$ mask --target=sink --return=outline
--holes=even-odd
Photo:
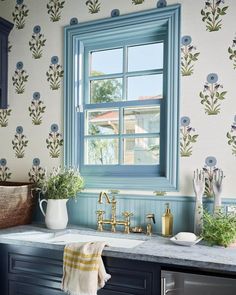
[[[54,233],[50,233],[39,231],[24,231],[26,232],[13,233],[0,235],[0,238],[12,239],[15,240],[32,241],[41,241],[55,237],[55,235]]]
[[[85,232],[82,233],[78,231],[73,231],[69,230],[62,232],[50,233],[38,231],[29,231],[18,233],[14,233],[2,235],[1,234],[0,238],[4,238],[18,240],[36,242],[52,244],[64,245],[69,243],[97,241],[103,241],[107,243],[111,247],[133,248],[145,242],[145,240],[137,239],[130,238],[130,236],[126,238],[113,237],[106,235],[94,235],[89,232],[89,234]]]
[[[63,235],[62,235],[48,240],[49,243],[58,244],[64,244],[78,242],[102,241],[106,241],[109,246],[113,247],[132,248],[137,246],[143,243],[145,241],[141,240],[119,238],[103,236],[93,235],[87,235],[76,233],[68,233]]]

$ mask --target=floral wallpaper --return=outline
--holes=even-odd
[[[235,179],[236,161],[236,30],[235,22],[236,8],[236,0],[108,0],[43,0],[39,1],[21,0],[0,0],[0,16],[14,22],[14,28],[10,35],[8,48],[9,54],[9,110],[0,110],[0,180],[31,181],[36,182],[44,177],[46,172],[63,163],[63,80],[64,76],[63,51],[63,27],[67,25],[75,25],[81,22],[110,17],[118,17],[123,14],[150,9],[161,9],[166,6],[178,3],[182,4],[181,45],[181,60],[180,71],[181,75],[180,128],[180,190],[176,195],[193,196],[192,183],[192,176],[195,169],[203,167],[209,179],[206,194],[211,195],[211,186],[210,181],[213,169],[222,169],[225,175],[223,193],[223,197],[236,197]]]

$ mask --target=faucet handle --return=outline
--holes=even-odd
[[[124,233],[129,234],[130,232],[130,216],[131,218],[134,214],[131,212],[125,211],[121,214],[125,217],[125,224],[124,224],[125,226]]]
[[[130,216],[131,218],[134,214],[131,212],[125,211],[121,214],[125,217],[126,222],[129,224],[130,222]]]
[[[156,221],[155,223],[155,214],[153,213],[148,213],[147,215],[146,213],[146,217],[149,221],[150,220],[151,223],[151,219],[155,225]]]
[[[99,217],[103,215],[105,212],[106,211],[101,210],[97,210],[96,213]]]
[[[133,216],[134,214],[131,212],[125,211],[121,214],[126,218],[128,218]]]
[[[115,189],[111,189],[110,191],[109,189],[109,193],[111,193],[111,195],[115,195],[119,194],[120,191]]]

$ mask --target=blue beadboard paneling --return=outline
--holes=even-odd
[[[145,217],[147,213],[154,213],[156,218],[156,223],[153,227],[153,231],[156,233],[161,233],[161,218],[165,210],[165,204],[170,202],[170,206],[174,219],[174,233],[182,231],[193,231],[193,222],[195,199],[194,197],[190,197],[182,196],[178,197],[170,196],[159,197],[155,196],[151,196],[129,195],[121,194],[116,196],[117,200],[117,219],[123,219],[122,212],[125,211],[129,211],[134,213],[134,215],[131,219],[131,226],[141,225],[145,230],[147,221]],[[111,207],[109,204],[105,204],[105,199],[103,204],[98,204],[98,193],[83,192],[79,194],[78,198],[69,200],[67,204],[69,219],[69,224],[80,225],[91,228],[96,228],[96,211],[101,209],[105,211],[105,217],[110,219],[111,213]],[[43,218],[38,208],[34,216],[34,221],[42,222]],[[212,199],[204,198],[204,206],[210,209],[212,208]],[[236,204],[236,199],[223,199],[223,205]],[[110,230],[109,224],[105,229]],[[122,230],[122,228],[116,228]]]

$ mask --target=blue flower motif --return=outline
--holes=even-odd
[[[167,3],[167,1],[165,0],[159,0],[157,3],[157,8],[161,8],[166,7]]]
[[[186,35],[182,37],[181,40],[181,44],[185,46],[189,45],[192,41],[192,40],[191,36]]]
[[[78,20],[75,16],[74,18],[71,18],[70,23],[70,25],[77,25],[78,24]]]
[[[40,33],[41,29],[42,28],[38,25],[37,25],[33,28],[33,32],[36,34]]]
[[[33,99],[35,100],[39,100],[40,98],[40,93],[38,92],[34,92],[33,95]]]
[[[211,84],[217,83],[218,79],[218,75],[215,73],[211,73],[209,74],[208,74],[207,78],[207,82]]]
[[[18,63],[17,61],[16,67],[19,71],[20,70],[23,68],[23,62],[19,61]]]
[[[58,63],[59,59],[57,56],[53,56],[51,59],[51,63],[55,65],[56,64]]]
[[[6,166],[7,162],[6,159],[2,158],[1,160],[0,158],[0,165],[2,166]]]
[[[111,12],[111,17],[116,17],[120,15],[120,10],[118,9],[113,9]]]
[[[23,4],[24,1],[22,0],[16,0],[16,3],[19,5]]]
[[[40,159],[38,158],[34,158],[33,161],[33,166],[39,166],[40,164]]]
[[[181,126],[185,127],[189,125],[190,123],[190,118],[186,116],[182,117],[180,122],[181,124]]]
[[[215,166],[217,162],[216,158],[212,156],[208,156],[205,160],[205,164],[209,167],[211,167]]]
[[[51,130],[52,132],[56,132],[60,129],[59,128],[57,124],[52,124],[51,126]]]
[[[23,132],[23,127],[22,126],[18,126],[16,129],[16,133],[18,134],[22,134]]]

